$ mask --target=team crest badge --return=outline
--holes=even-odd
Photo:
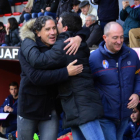
[[[103,66],[106,70],[109,66],[109,64],[107,60],[103,60],[102,63]]]
[[[131,61],[127,61],[127,64],[130,65],[131,65]]]

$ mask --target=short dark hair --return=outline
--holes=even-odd
[[[55,24],[56,24],[54,20],[51,16],[41,16],[37,18],[36,19],[33,26],[33,29],[34,33],[37,29],[37,31],[41,31],[42,27],[44,27],[46,23],[46,21],[51,20],[53,20]]]
[[[5,28],[4,24],[2,23],[4,22],[0,22],[0,27],[1,27]]]
[[[10,25],[10,29],[13,30],[17,28],[18,28],[18,24],[17,20],[13,17],[11,18],[9,18],[8,21]]]
[[[140,103],[138,103],[137,107],[136,107],[139,111],[140,113]]]
[[[19,86],[17,82],[14,81],[9,84],[9,89],[10,87],[11,86],[17,86],[18,89],[19,87]]]
[[[62,23],[63,27],[67,26],[68,27],[68,31],[77,31],[81,29],[82,27],[82,21],[80,17],[77,13],[67,12],[63,12],[60,16],[62,19]]]

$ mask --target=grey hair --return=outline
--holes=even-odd
[[[108,35],[111,27],[113,25],[120,25],[122,27],[120,24],[114,21],[107,23],[104,28],[104,35]]]
[[[42,27],[44,27],[46,23],[46,21],[51,20],[53,20],[55,24],[56,24],[54,20],[51,16],[41,16],[37,18],[36,19],[33,26],[33,29],[34,33],[37,29],[37,31],[41,31]]]
[[[97,17],[95,15],[89,14],[88,13],[87,17],[91,17],[92,22],[93,21],[96,21],[97,19]]]

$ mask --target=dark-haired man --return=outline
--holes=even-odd
[[[70,37],[73,37],[75,33],[73,32],[81,30],[82,25],[82,21],[80,17],[75,13],[70,13],[64,12],[60,17],[57,26],[59,34],[59,35],[56,42],[51,49],[43,53],[40,52],[37,48],[33,46],[31,48],[30,46],[26,49],[23,45],[23,48],[21,47],[23,53],[26,58],[26,59],[33,67],[37,68],[56,69],[64,67],[72,61],[76,59],[78,60],[77,64],[83,64],[84,69],[83,72],[75,76],[69,77],[66,81],[59,83],[58,89],[59,91],[59,95],[61,99],[61,102],[64,113],[63,127],[71,127],[72,129],[73,138],[78,140],[84,139],[93,140],[104,140],[104,137],[101,129],[99,123],[98,118],[102,117],[103,113],[102,107],[99,94],[96,92],[93,86],[93,81],[91,77],[91,74],[88,62],[88,60],[90,52],[85,42],[81,43],[80,47],[75,55],[67,55],[64,49],[64,47],[68,44],[63,42]],[[40,32],[36,35],[40,36]],[[27,49],[31,51],[26,52]]]
[[[2,127],[1,132],[2,134],[6,134],[16,130],[17,128],[17,107],[18,93],[18,89],[19,87],[17,82],[12,82],[11,84],[10,82],[9,89],[10,95],[6,98],[4,102],[1,106],[0,109],[0,113],[10,113],[10,114],[6,120],[2,121],[0,121],[1,127]]]
[[[80,1],[78,0],[73,0],[72,7],[72,11],[78,14],[79,16],[81,12],[81,11],[79,7]]]

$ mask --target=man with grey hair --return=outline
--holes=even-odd
[[[90,31],[90,35],[86,42],[88,46],[88,47],[92,47],[94,44],[94,46],[97,45],[98,47],[99,43],[103,40],[102,38],[103,32],[101,27],[99,26],[101,25],[98,25],[97,17],[95,15],[89,14],[88,14],[85,21],[85,26],[88,27],[89,27]]]
[[[128,123],[129,117],[132,111],[132,109],[136,107],[139,101],[140,87],[140,64],[139,59],[135,51],[123,44],[124,39],[122,26],[115,22],[110,22],[105,26],[104,30],[104,34],[103,37],[104,41],[100,43],[99,47],[100,48],[91,53],[89,60],[89,62],[93,77],[96,89],[98,90],[102,99],[102,103],[104,108],[104,117],[100,119],[100,123],[106,140],[122,140],[123,134]]]

